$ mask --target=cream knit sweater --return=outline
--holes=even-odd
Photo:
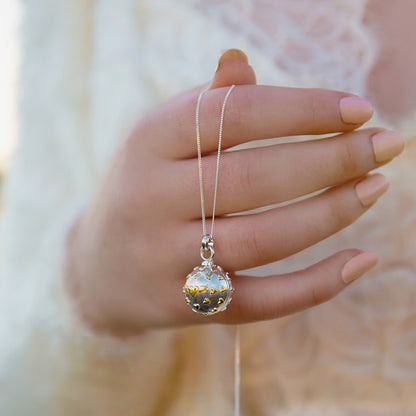
[[[233,400],[233,328],[219,326],[152,332],[128,342],[101,338],[86,332],[76,321],[61,287],[63,240],[69,225],[91,196],[103,176],[115,145],[124,138],[134,122],[172,95],[211,78],[220,52],[230,47],[242,48],[248,55],[261,83],[346,90],[366,97],[366,80],[378,50],[376,40],[361,22],[366,0],[187,1],[151,0],[25,0],[22,33],[23,59],[20,78],[20,127],[19,144],[5,190],[5,208],[0,235],[0,414],[6,416],[62,416],[71,415],[128,416],[231,415]],[[416,117],[409,117],[394,126],[376,116],[366,127],[374,125],[397,128],[408,140],[407,152],[383,170],[392,182],[390,193],[354,225],[323,242],[288,259],[256,270],[259,275],[301,268],[345,247],[359,247],[376,251],[381,260],[378,267],[331,302],[284,319],[242,326],[242,414],[249,415],[322,416],[413,415],[416,408],[416,211],[416,146],[410,136],[416,133]]]

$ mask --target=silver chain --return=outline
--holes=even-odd
[[[196,110],[196,119],[197,145],[198,157],[199,179],[201,206],[202,220],[203,236],[201,252],[201,257],[206,260],[203,256],[202,251],[209,248],[211,252],[211,259],[214,253],[213,246],[213,234],[218,184],[219,169],[221,153],[223,129],[225,107],[229,96],[236,85],[232,85],[229,89],[224,99],[222,106],[219,131],[215,181],[213,207],[211,228],[211,232],[208,237],[206,233],[206,226],[205,205],[203,185],[202,159],[201,152],[199,117],[200,104],[202,97],[206,90],[204,90],[199,94]],[[234,412],[235,416],[240,416],[240,329],[238,325],[236,325],[235,340],[234,373]]]
[[[198,160],[201,206],[203,236],[207,236],[206,230],[206,226],[205,203],[203,185],[202,158],[201,151],[199,117],[200,102],[206,90],[204,90],[199,94],[196,110],[196,124]],[[219,168],[220,163],[222,140],[225,108],[229,95],[236,85],[232,85],[229,89],[225,97],[222,105],[218,141],[218,145],[216,169],[213,206],[211,230],[209,235],[212,239],[214,226],[217,195],[218,184]]]

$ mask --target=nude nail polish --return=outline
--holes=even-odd
[[[242,51],[239,49],[228,49],[223,53],[219,59],[216,71],[218,71],[223,64],[228,61],[235,60],[239,60],[248,63],[248,59],[246,54]]]
[[[376,254],[370,251],[366,251],[359,254],[350,259],[344,266],[341,272],[342,280],[347,284],[357,279],[376,265],[378,261]]]
[[[362,98],[354,96],[348,96],[350,97],[345,97],[340,100],[339,105],[341,117],[343,122],[347,124],[359,124],[363,123],[367,121],[373,116],[374,110],[372,104],[368,101]]]
[[[375,160],[378,162],[383,162],[391,159],[399,155],[404,149],[405,143],[403,137],[398,133],[393,131],[385,130],[372,136],[371,140],[372,140],[373,149]]]
[[[355,186],[355,190],[358,198],[364,207],[371,205],[377,201],[377,199],[387,191],[389,186],[389,182],[385,176],[379,173],[377,173],[372,175],[368,175],[363,179],[358,182]]]

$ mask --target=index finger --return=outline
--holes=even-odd
[[[373,116],[373,107],[369,102],[359,97],[343,92],[318,88],[299,88],[258,85],[238,85],[229,97],[224,117],[223,148],[229,148],[245,142],[287,136],[324,134],[349,131],[359,127]],[[183,159],[196,156],[195,135],[195,112],[198,93],[190,94],[184,95],[167,103],[152,114],[153,122],[149,120],[152,125],[152,146],[156,146],[158,154],[164,157]],[[228,87],[206,91],[200,106],[200,118],[201,148],[203,153],[215,151],[218,144],[219,121],[222,103]]]

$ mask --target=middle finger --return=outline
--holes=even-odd
[[[402,152],[404,145],[403,139],[398,133],[377,128],[367,128],[324,139],[293,143],[280,144],[264,147],[227,152],[223,153],[220,169],[216,214],[221,215],[249,210],[286,201],[332,186],[336,186],[363,175],[387,162]],[[201,211],[199,196],[199,186],[196,159],[174,162],[178,169],[176,174],[169,177],[176,182],[177,176],[181,177],[181,192],[176,190],[175,201],[188,201],[184,207],[181,202],[177,207],[179,214],[185,218],[199,218]],[[207,215],[212,215],[212,202],[214,190],[216,155],[204,157],[204,175],[205,207]]]

